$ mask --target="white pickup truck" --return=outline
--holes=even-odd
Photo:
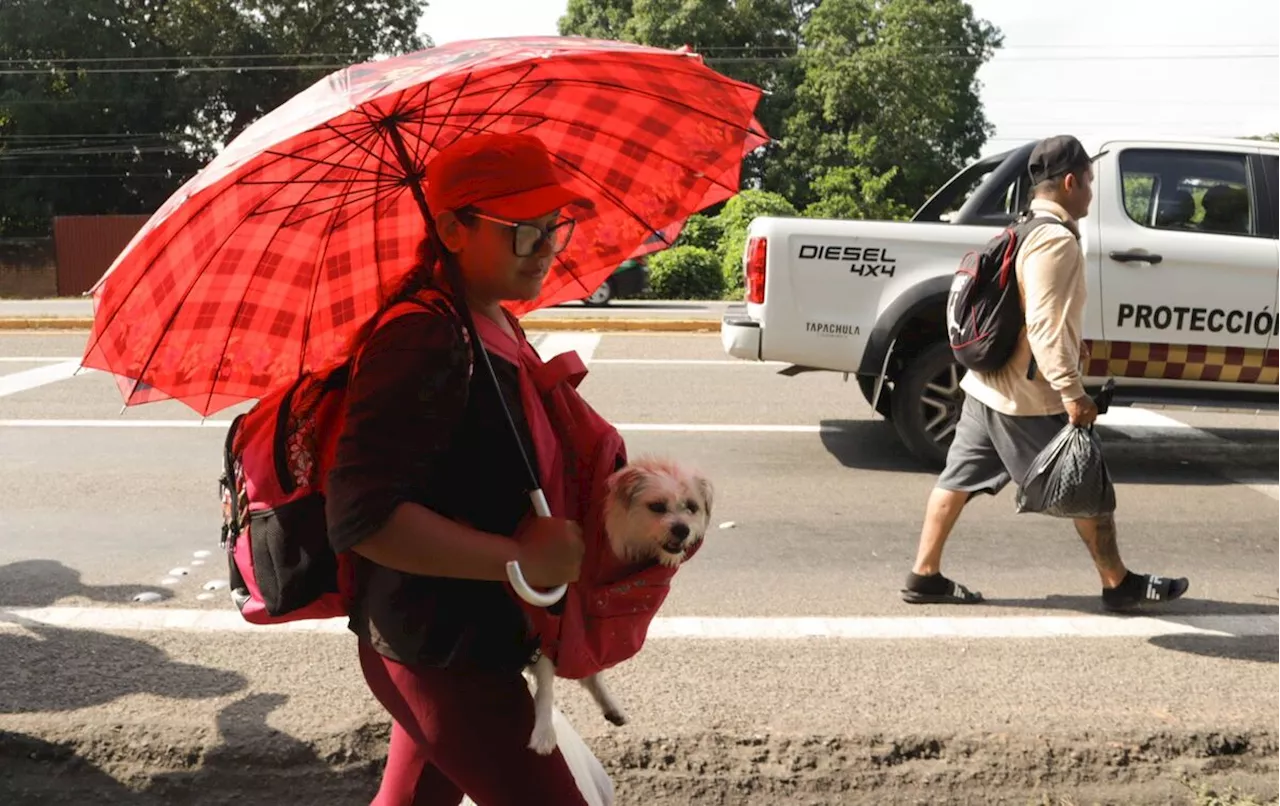
[[[1147,402],[1275,408],[1278,390],[1277,350],[1280,346],[1277,143],[1250,140],[1179,139],[1081,140],[1091,154],[1105,152],[1095,164],[1094,201],[1081,226],[1089,292],[1085,323],[1087,387],[1115,378],[1117,404]],[[720,329],[725,352],[740,359],[785,362],[784,374],[830,370],[854,377],[872,407],[893,424],[906,448],[932,467],[943,463],[962,401],[959,368],[949,350],[943,324],[944,305],[952,277],[966,252],[980,247],[1029,204],[1028,157],[1033,144],[1029,144],[982,160],[959,172],[906,222],[759,217],[751,223],[743,258],[747,302],[726,312]]]

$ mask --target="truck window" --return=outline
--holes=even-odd
[[[1249,236],[1258,234],[1257,214],[1246,155],[1226,152],[1184,151],[1153,149],[1126,149],[1119,156],[1123,205],[1130,218],[1138,224],[1155,229]]]

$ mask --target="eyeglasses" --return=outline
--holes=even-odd
[[[566,248],[571,238],[576,223],[575,219],[563,219],[545,230],[529,223],[509,221],[474,211],[467,211],[466,216],[482,219],[512,228],[512,249],[517,257],[527,257],[535,254],[545,242],[550,245],[552,254],[558,254]]]

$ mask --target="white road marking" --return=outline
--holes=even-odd
[[[0,397],[14,394],[73,377],[81,369],[79,360],[72,360],[0,376]],[[84,373],[93,372],[85,368]]]
[[[0,363],[52,363],[74,361],[79,362],[80,358],[73,356],[52,357],[48,356],[0,356]]]
[[[584,364],[590,365],[595,350],[598,346],[601,339],[599,334],[568,332],[552,332],[543,336],[537,341],[536,349],[541,358],[546,361],[561,353],[572,351],[576,351]]]
[[[223,419],[198,420],[122,419],[118,420],[92,419],[0,419],[0,427],[15,428],[227,428],[231,420]],[[845,428],[834,425],[738,424],[703,424],[621,423],[614,426],[621,432],[743,433],[792,433],[807,434],[844,432]]]
[[[1230,441],[1198,428],[1151,410],[1137,407],[1115,407],[1097,418],[1098,425],[1117,431],[1136,441],[1150,441],[1164,439],[1200,441],[1220,446],[1229,445]],[[1276,500],[1280,500],[1280,487],[1276,484],[1256,483],[1256,477],[1249,477],[1225,467],[1212,466],[1213,471],[1231,481]]]
[[[970,617],[816,617],[809,618],[657,617],[651,624],[648,637],[657,640],[680,639],[705,640],[783,640],[806,639],[863,640],[909,640],[951,638],[1035,639],[1040,638],[1146,638],[1167,635],[1246,636],[1274,636],[1280,633],[1280,616],[1273,614],[1248,615],[1152,616],[1109,616],[1101,615]],[[347,633],[346,618],[300,621],[268,626],[249,624],[234,610],[152,609],[96,607],[0,608],[0,630],[19,628],[23,621],[73,629],[154,631],[181,630],[201,632],[298,632]]]
[[[203,428],[227,428],[231,421],[226,419],[192,420],[132,420],[120,419],[116,420],[102,419],[95,420],[87,419],[0,419],[0,427],[23,428]]]
[[[614,424],[620,432],[660,432],[705,433],[790,433],[807,434],[844,432],[849,429],[834,425],[744,424],[677,424],[645,423],[625,424]]]
[[[753,361],[713,359],[594,359],[592,363],[596,364],[635,365],[682,365],[705,366],[735,366],[758,367],[786,366],[787,362],[763,361]]]

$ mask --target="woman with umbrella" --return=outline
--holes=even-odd
[[[403,314],[379,323],[362,342],[346,398],[347,415],[329,485],[328,518],[333,549],[358,554],[350,627],[359,636],[361,665],[371,690],[395,720],[379,804],[458,804],[464,792],[480,804],[585,803],[561,755],[541,756],[527,749],[534,714],[523,670],[538,646],[520,606],[504,589],[507,563],[517,559],[531,585],[549,587],[576,581],[583,547],[576,523],[532,514],[518,447],[511,440],[493,384],[481,373],[473,374],[467,331],[450,301],[444,261],[433,254],[438,243],[463,280],[463,299],[485,341],[520,337],[502,302],[537,298],[554,256],[567,246],[575,222],[561,213],[581,199],[556,176],[544,145],[532,135],[489,134],[460,139],[428,164],[426,190],[435,232],[424,251],[424,263],[388,308],[408,305]],[[517,369],[496,350],[489,358],[526,455],[545,468],[555,460],[537,453],[528,421],[539,415],[523,406]],[[399,302],[413,294],[422,304]]]
[[[305,376],[352,363],[343,426],[325,494],[331,545],[358,566],[350,618],[369,688],[396,720],[378,804],[457,804],[465,791],[480,806],[584,803],[559,752],[544,756],[527,749],[533,706],[520,670],[538,647],[527,613],[501,580],[535,608],[556,602],[578,575],[584,549],[577,525],[549,516],[564,512],[563,455],[519,365],[527,346],[514,316],[590,294],[620,262],[670,242],[688,216],[737,194],[743,157],[768,142],[753,114],[762,91],[715,73],[693,53],[577,38],[516,38],[459,43],[347,68],[326,77],[250,126],[152,216],[95,287],[95,322],[81,364],[114,374],[129,406],[174,398],[203,415],[268,396]]]

